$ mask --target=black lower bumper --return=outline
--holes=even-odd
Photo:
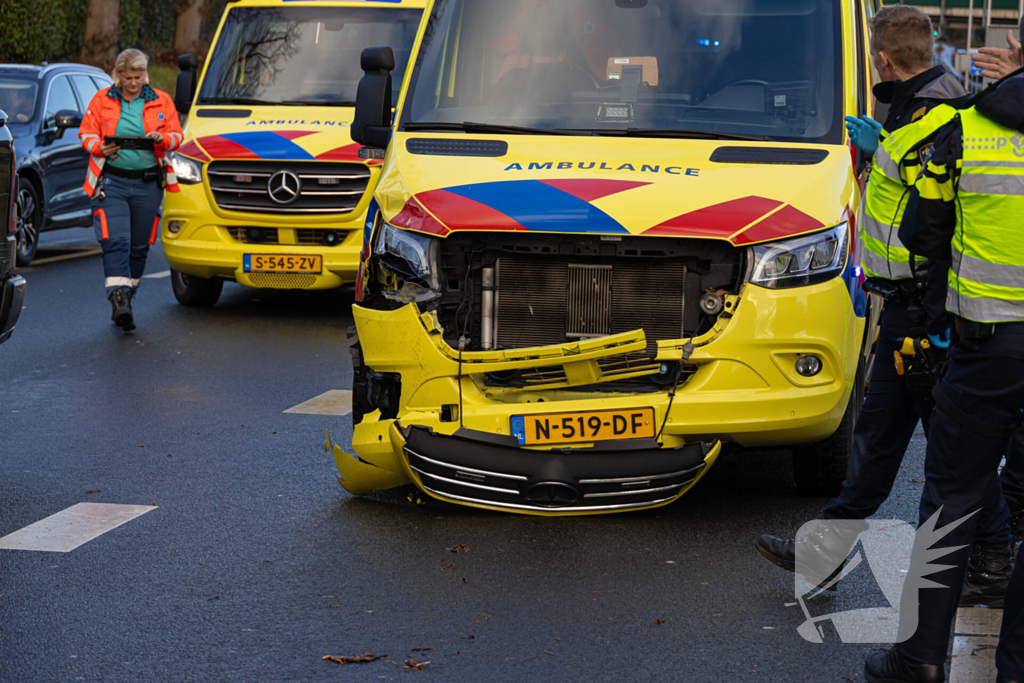
[[[8,275],[3,281],[0,287],[0,344],[9,339],[20,316],[24,301],[26,284],[24,278],[19,275]]]
[[[515,438],[461,429],[453,436],[439,435],[424,427],[410,427],[402,430],[406,439],[405,454],[410,467],[418,476],[424,490],[453,500],[517,510],[581,512],[638,508],[666,503],[676,497],[684,487],[693,482],[706,466],[706,457],[715,444],[692,443],[676,448],[662,448],[652,439],[603,442],[593,447],[542,451],[521,448]]]

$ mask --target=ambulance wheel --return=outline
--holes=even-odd
[[[838,494],[846,477],[851,449],[853,445],[854,427],[864,398],[866,373],[864,362],[862,358],[858,366],[853,392],[838,428],[832,436],[818,443],[794,448],[792,460],[797,489],[800,494],[811,496],[832,497]]]
[[[175,297],[180,304],[189,307],[210,307],[216,304],[222,292],[224,281],[219,278],[206,279],[188,275],[172,269],[170,278]]]

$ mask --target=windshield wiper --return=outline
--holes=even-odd
[[[201,97],[198,101],[199,105],[208,104],[232,104],[258,106],[264,105],[267,106],[277,106],[281,104],[280,102],[274,102],[251,98],[225,97]]]
[[[355,107],[357,103],[349,101],[337,101],[315,100],[286,100],[279,103],[285,105],[310,106],[323,106],[346,107]]]
[[[525,135],[558,135],[593,136],[595,132],[583,130],[546,129],[506,125],[469,122],[458,123],[450,122],[411,122],[403,124],[403,130],[411,132],[437,130],[453,130],[471,133],[482,133]]]
[[[693,139],[715,139],[761,141],[772,141],[770,137],[762,135],[755,135],[680,129],[650,129],[628,128],[621,131],[623,135],[630,137],[659,137]],[[605,130],[599,130],[598,133],[603,134]]]

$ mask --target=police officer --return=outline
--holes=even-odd
[[[997,469],[1009,436],[1020,423],[1024,400],[1024,77],[1019,71],[978,95],[972,107],[961,111],[936,133],[933,152],[910,197],[911,205],[900,228],[900,239],[915,253],[937,259],[952,259],[946,303],[958,336],[951,349],[948,370],[935,391],[937,409],[933,415],[925,465],[926,483],[920,505],[921,525],[935,514],[942,538],[930,545],[932,558],[948,550],[931,563],[941,568],[926,577],[943,587],[920,589],[917,632],[885,653],[874,654],[864,665],[867,681],[942,682],[951,628],[981,510],[1000,494]],[[1024,682],[1024,553],[1022,549],[1008,587],[996,663],[1002,683]],[[929,282],[929,288],[943,288],[942,282]],[[914,547],[915,557],[926,548]]]
[[[920,169],[919,158],[909,153],[915,144],[953,118],[957,110],[941,103],[966,95],[959,82],[940,67],[931,67],[933,33],[930,19],[916,7],[895,4],[880,9],[873,21],[872,54],[874,65],[883,81],[873,89],[878,100],[891,106],[884,127],[870,119],[847,118],[851,139],[866,153],[875,155],[861,218],[862,263],[871,285],[887,294],[869,389],[855,428],[848,473],[840,493],[823,512],[823,519],[862,520],[874,514],[890,493],[908,445],[920,420],[927,434],[932,407],[931,386],[937,378],[939,358],[928,368],[921,358],[906,376],[901,376],[892,360],[907,338],[926,338],[930,332],[939,346],[947,343],[938,337],[946,330],[943,293],[939,290],[926,300],[910,266],[910,255],[898,238],[897,229],[906,205],[908,188]],[[1009,535],[993,510],[986,517],[964,601],[999,605],[1008,580],[1010,557]],[[824,546],[837,529],[822,528],[805,538],[786,540],[764,535],[757,542],[757,549],[773,563],[793,571],[798,543],[811,547]],[[949,263],[934,259],[927,267],[933,277],[944,282]],[[851,547],[857,536],[850,533],[845,540]]]
[[[149,86],[147,56],[139,50],[129,49],[118,55],[112,76],[115,85],[95,93],[80,128],[81,143],[90,156],[84,189],[92,199],[94,229],[102,247],[106,293],[112,305],[112,320],[126,332],[135,328],[132,303],[144,271],[150,245],[155,242],[160,222],[159,210],[165,185],[168,191],[178,192],[178,185],[167,155],[181,144],[183,137],[176,110],[169,95]],[[152,151],[122,149],[106,138],[115,137],[147,137],[153,140]]]

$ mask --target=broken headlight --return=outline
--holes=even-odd
[[[376,263],[377,280],[381,287],[381,292],[385,298],[403,303],[424,303],[440,297],[438,260],[439,240],[400,229],[383,222],[378,232],[373,251]]]
[[[750,248],[752,266],[750,283],[773,289],[797,287],[824,282],[840,275],[846,267],[849,248],[849,224],[845,222],[821,232],[776,242],[756,245]]]

